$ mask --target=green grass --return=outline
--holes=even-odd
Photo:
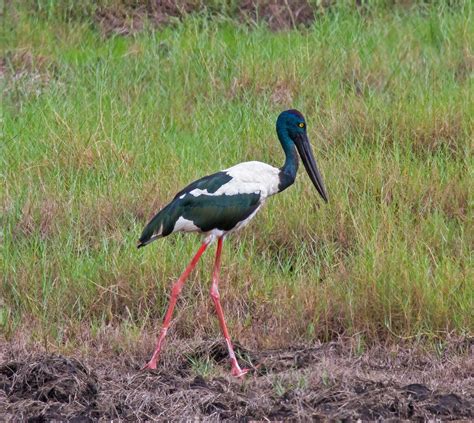
[[[432,339],[473,334],[473,238],[472,215],[473,65],[474,25],[470,1],[456,8],[426,7],[379,9],[365,15],[341,7],[319,17],[309,30],[274,33],[259,25],[250,29],[222,17],[211,20],[191,16],[176,26],[127,37],[104,38],[88,21],[64,22],[17,13],[14,24],[4,26],[5,64],[1,158],[2,191],[0,326],[7,340],[19,336],[59,348],[85,347],[85,340],[98,341],[113,327],[124,337],[136,339],[155,330],[166,307],[170,286],[199,245],[198,236],[173,236],[138,251],[134,245],[146,221],[187,182],[242,161],[259,160],[280,166],[284,158],[273,127],[279,111],[294,106],[306,115],[310,135],[331,201],[324,206],[303,170],[294,187],[272,199],[247,229],[229,239],[224,248],[221,296],[232,335],[248,345],[269,346],[355,334],[362,344],[407,339]],[[185,287],[173,330],[181,336],[216,335],[220,332],[208,293],[213,256],[212,248]]]

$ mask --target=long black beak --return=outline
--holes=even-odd
[[[317,166],[308,138],[306,134],[298,134],[295,144],[296,146],[305,168],[311,180],[319,193],[326,203],[328,199],[323,181]]]

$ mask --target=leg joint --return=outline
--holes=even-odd
[[[177,297],[179,295],[182,290],[182,285],[178,283],[175,283],[172,288],[172,296]]]
[[[217,286],[214,286],[214,284],[211,288],[210,294],[213,299],[217,299],[217,301],[220,297],[220,295]]]

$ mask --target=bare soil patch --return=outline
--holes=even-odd
[[[146,22],[153,27],[159,27],[173,23],[194,12],[210,14],[214,12],[221,13],[214,9],[208,2],[197,0],[154,0],[152,1],[118,2],[113,6],[98,8],[95,15],[95,20],[104,35],[129,35],[143,30]],[[286,30],[299,27],[310,26],[315,18],[315,12],[330,6],[332,1],[324,0],[318,8],[313,7],[308,0],[294,0],[290,1],[272,0],[240,0],[235,7],[228,10],[232,18],[251,25],[260,21],[265,22],[272,31]]]
[[[242,363],[253,370],[243,381],[229,377],[225,348],[221,342],[200,341],[180,342],[164,359],[160,368],[153,372],[139,371],[147,356],[120,355],[109,359],[88,357],[80,360],[59,355],[40,353],[21,354],[8,347],[3,353],[3,362],[0,366],[0,420],[26,420],[32,422],[63,420],[78,422],[119,420],[124,421],[151,421],[161,419],[198,418],[208,421],[235,420],[286,420],[361,419],[366,420],[389,419],[473,419],[474,381],[473,342],[469,341],[448,350],[441,356],[408,349],[374,349],[356,356],[344,345],[336,342],[288,349],[252,351],[236,346]],[[196,362],[210,363],[210,372],[196,372]]]

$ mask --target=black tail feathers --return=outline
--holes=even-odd
[[[178,211],[175,204],[171,203],[158,212],[145,227],[138,241],[137,248],[140,248],[145,246],[157,239],[168,235],[173,232],[173,230],[175,223],[178,218]]]

